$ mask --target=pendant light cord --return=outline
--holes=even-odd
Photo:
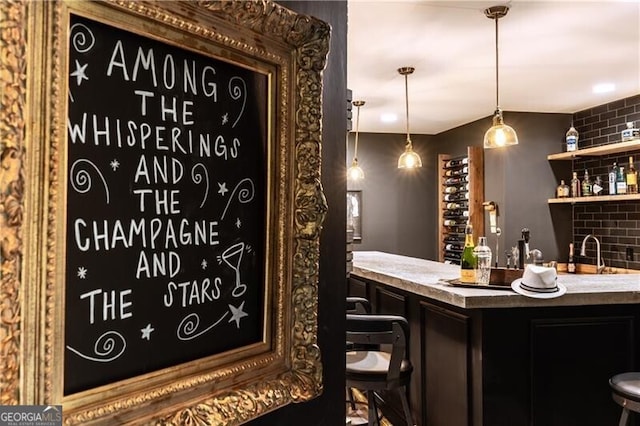
[[[494,16],[495,24],[495,57],[496,79],[496,109],[499,109],[499,61],[498,56],[499,58],[498,45],[498,16]]]
[[[412,141],[410,141],[409,128],[409,113],[408,92],[408,74],[404,74],[405,80],[405,95],[406,115],[406,124],[407,142],[408,144]]]
[[[360,105],[357,106],[356,125],[355,139],[354,154],[354,160],[358,161],[357,160],[358,141],[359,125],[359,119],[360,109]]]

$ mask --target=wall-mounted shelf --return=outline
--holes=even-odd
[[[602,156],[624,152],[640,150],[640,139],[634,139],[628,141],[604,145],[582,149],[574,151],[551,154],[547,156],[547,160],[572,160],[579,157],[598,156]]]
[[[623,195],[614,195],[594,196],[580,197],[558,198],[554,198],[548,199],[548,204],[582,203],[599,202],[622,201],[636,200],[640,200],[640,194],[627,194]]]

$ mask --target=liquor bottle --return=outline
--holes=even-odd
[[[572,179],[570,183],[570,193],[571,197],[576,198],[581,196],[581,184],[577,176],[577,172],[573,172],[572,177]]]
[[[635,169],[632,155],[629,158],[629,168],[626,174],[626,178],[627,194],[638,194],[638,174],[636,169]]]
[[[465,228],[465,242],[461,260],[460,281],[463,283],[475,283],[476,279],[475,274],[476,260],[473,253],[474,248],[473,229],[472,225],[468,223]]]
[[[574,244],[570,242],[569,247],[569,254],[567,266],[567,272],[570,273],[576,273],[576,264],[574,254]]]
[[[600,176],[596,176],[595,182],[594,183],[592,187],[592,194],[595,196],[602,195],[602,192],[604,188],[603,185],[602,181]]]
[[[592,194],[592,184],[590,180],[589,175],[587,170],[585,170],[583,179],[582,184],[582,196],[591,196]]]
[[[570,193],[569,186],[565,184],[565,180],[561,180],[559,185],[556,190],[556,197],[559,198],[564,198],[568,197]]]
[[[618,171],[618,167],[616,162],[614,162],[612,168],[609,173],[608,175],[609,189],[609,195],[615,195],[617,194],[616,187],[616,183]]]
[[[578,149],[578,141],[579,135],[577,131],[574,127],[572,122],[570,129],[566,132],[566,146],[567,152],[569,152],[574,151]]]
[[[446,208],[450,210],[453,210],[461,208],[461,204],[459,203],[454,202],[450,202],[446,204]]]
[[[630,122],[626,123],[626,129],[622,130],[621,134],[621,138],[622,142],[635,139],[639,137],[640,137],[640,131],[639,129],[634,127],[634,123],[633,122]]]
[[[492,253],[490,248],[487,245],[487,240],[484,236],[479,238],[478,244],[473,251],[476,263],[475,275],[476,283],[483,285],[488,285],[490,282]]]
[[[620,195],[622,194],[626,194],[627,192],[626,181],[626,175],[624,170],[624,166],[619,166],[618,168],[618,172],[616,178],[616,194]]]
[[[458,191],[458,187],[452,186],[447,186],[449,187],[445,187],[444,192],[448,194],[450,194],[454,193]]]

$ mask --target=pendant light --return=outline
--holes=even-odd
[[[347,176],[348,180],[356,181],[364,179],[364,173],[362,169],[358,164],[357,154],[358,148],[359,123],[360,107],[366,103],[360,100],[356,100],[351,103],[357,108],[356,117],[355,142],[354,151],[354,155],[352,163],[347,172]]]
[[[422,167],[422,162],[420,157],[417,153],[413,151],[409,130],[409,117],[408,94],[408,75],[414,72],[415,68],[411,67],[401,67],[397,71],[405,77],[406,125],[406,129],[407,135],[405,149],[404,153],[400,157],[398,161],[398,168],[413,168]]]
[[[499,106],[499,81],[498,74],[499,70],[498,65],[498,20],[506,15],[510,8],[505,5],[489,7],[484,12],[487,17],[495,21],[495,41],[496,81],[496,109],[494,113],[492,127],[485,132],[484,141],[484,148],[497,148],[505,146],[518,144],[518,138],[515,130],[511,127],[505,124],[503,120],[502,111]]]

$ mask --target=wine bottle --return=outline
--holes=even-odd
[[[624,169],[624,166],[619,166],[616,178],[616,194],[620,195],[625,194],[627,193],[626,176]]]
[[[615,195],[617,194],[616,187],[616,182],[618,170],[618,167],[616,162],[614,162],[612,168],[609,173],[608,177],[609,187],[609,195]]]
[[[556,190],[556,197],[559,198],[566,198],[570,196],[570,189],[569,184],[568,186],[562,178]]]
[[[634,127],[634,123],[633,122],[630,122],[626,123],[626,127],[621,133],[621,139],[623,142],[635,139],[639,137],[640,133],[639,129]]]
[[[574,244],[570,242],[569,247],[569,254],[567,266],[567,272],[570,273],[576,273],[576,264],[574,254]]]
[[[591,196],[592,194],[592,184],[590,180],[589,175],[587,170],[585,170],[583,179],[582,184],[582,196]]]
[[[626,174],[626,185],[628,194],[634,194],[638,193],[638,174],[634,166],[633,159],[632,155],[629,158],[629,168]]]
[[[573,172],[572,177],[572,179],[570,183],[570,193],[571,197],[576,198],[581,196],[581,184],[577,176],[577,172]]]
[[[603,184],[600,176],[596,176],[595,182],[594,183],[592,187],[592,194],[596,196],[601,195],[604,188],[603,189]]]
[[[579,135],[577,131],[574,127],[572,122],[570,129],[566,132],[566,146],[567,152],[569,152],[577,150],[578,146],[578,139]]]
[[[476,283],[475,274],[476,260],[473,253],[474,248],[473,229],[472,225],[468,223],[465,228],[465,242],[461,259],[460,280],[463,283]]]

